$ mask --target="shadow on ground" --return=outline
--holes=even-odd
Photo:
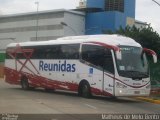
[[[48,91],[50,92],[43,90],[45,89],[41,89],[27,90],[23,90],[20,88],[9,88],[7,89],[11,89],[15,91],[22,92],[24,93],[22,94],[33,92],[31,93],[35,92],[33,93],[39,93],[51,95],[54,94],[52,95],[57,95],[61,96],[62,94],[62,96],[73,97],[73,99],[76,98],[82,98],[76,93],[75,93],[67,91],[55,90],[57,91]],[[105,101],[119,103],[138,103],[143,102],[138,100],[137,100],[131,97],[111,97],[95,96],[91,96],[93,97],[89,98],[89,100],[96,100]],[[88,98],[83,98],[86,99]]]

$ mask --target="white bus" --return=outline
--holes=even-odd
[[[23,89],[37,88],[41,87],[47,90],[55,89],[72,91],[76,92],[81,96],[86,97],[90,97],[91,95],[110,96],[148,96],[150,93],[150,80],[149,69],[146,54],[147,53],[151,54],[155,63],[157,60],[156,53],[150,49],[142,48],[141,45],[134,40],[130,38],[118,35],[91,35],[89,36],[77,36],[60,38],[56,40],[34,42],[14,43],[8,45],[6,50],[7,56],[5,62],[5,81],[11,84],[16,84],[21,85]]]

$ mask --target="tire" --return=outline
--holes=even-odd
[[[29,90],[30,89],[29,84],[27,79],[22,79],[21,82],[21,86],[23,90]]]
[[[85,83],[82,84],[82,88],[81,93],[82,97],[86,98],[90,98],[91,96],[91,92],[89,84],[85,82]]]
[[[45,88],[45,91],[50,93],[55,91],[55,89],[53,89]]]

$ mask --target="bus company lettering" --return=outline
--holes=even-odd
[[[39,70],[42,71],[52,71],[67,72],[75,72],[76,70],[75,66],[77,65],[73,64],[68,64],[66,61],[66,59],[62,64],[60,60],[59,63],[46,63],[43,61],[39,61]]]

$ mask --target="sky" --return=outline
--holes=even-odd
[[[79,2],[79,0],[0,0],[0,14],[4,15],[8,14],[23,13],[28,12],[32,12],[36,11],[37,7],[38,6],[34,3],[37,1],[39,2],[39,11],[47,10],[60,9],[72,9],[77,7]],[[160,34],[160,6],[155,3],[151,0],[136,0],[136,20],[138,20],[146,22],[150,24],[154,29],[156,31]],[[160,0],[156,0],[156,1],[160,3]]]

